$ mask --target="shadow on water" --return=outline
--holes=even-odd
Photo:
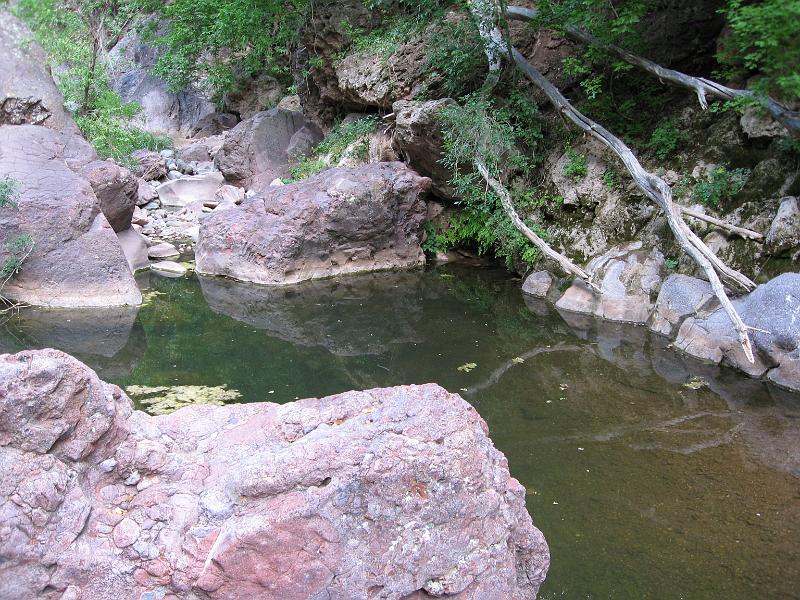
[[[151,279],[146,304],[138,311],[26,311],[0,334],[0,351],[52,345],[80,357],[107,379],[124,386],[223,386],[241,393],[242,401],[287,401],[355,389],[434,381],[470,401],[488,422],[493,440],[509,459],[511,471],[528,489],[528,507],[550,543],[553,559],[543,598],[728,598],[798,598],[800,576],[800,398],[722,367],[703,364],[674,352],[667,341],[644,330],[556,312],[548,304],[520,296],[519,284],[498,270],[448,267],[426,271],[376,274],[271,289],[217,279]]]

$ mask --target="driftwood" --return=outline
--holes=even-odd
[[[666,68],[652,61],[634,54],[614,44],[606,44],[588,32],[572,24],[563,28],[567,36],[584,44],[600,47],[609,53],[659,78],[662,82],[667,81],[694,91],[703,110],[708,108],[708,96],[726,100],[733,100],[737,98],[751,98],[762,100],[751,91],[731,88],[703,77],[694,77],[672,69]],[[772,98],[765,98],[766,108],[772,118],[784,125],[793,137],[800,137],[800,114],[787,108]],[[534,9],[515,6],[508,6],[504,15],[510,19],[530,21],[536,18],[538,12]]]

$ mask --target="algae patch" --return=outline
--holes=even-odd
[[[202,386],[194,385],[172,386],[158,386],[154,387],[137,385],[132,385],[125,388],[128,395],[148,413],[154,415],[163,415],[171,413],[186,406],[197,405],[222,405],[228,402],[238,400],[242,396],[238,390],[230,390],[223,386]]]

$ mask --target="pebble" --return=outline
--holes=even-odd
[[[132,519],[126,517],[114,528],[112,536],[115,545],[119,548],[124,548],[133,544],[138,538],[140,531],[139,525]]]

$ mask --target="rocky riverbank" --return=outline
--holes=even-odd
[[[428,598],[432,597],[534,599],[549,567],[548,547],[525,509],[524,488],[510,476],[505,458],[491,444],[484,421],[467,402],[435,385],[377,389],[291,403],[188,407],[163,418],[138,413],[118,387],[101,382],[92,370],[62,352],[45,350],[0,356],[0,487],[3,499],[0,544],[3,559],[2,598],[312,598]]]

